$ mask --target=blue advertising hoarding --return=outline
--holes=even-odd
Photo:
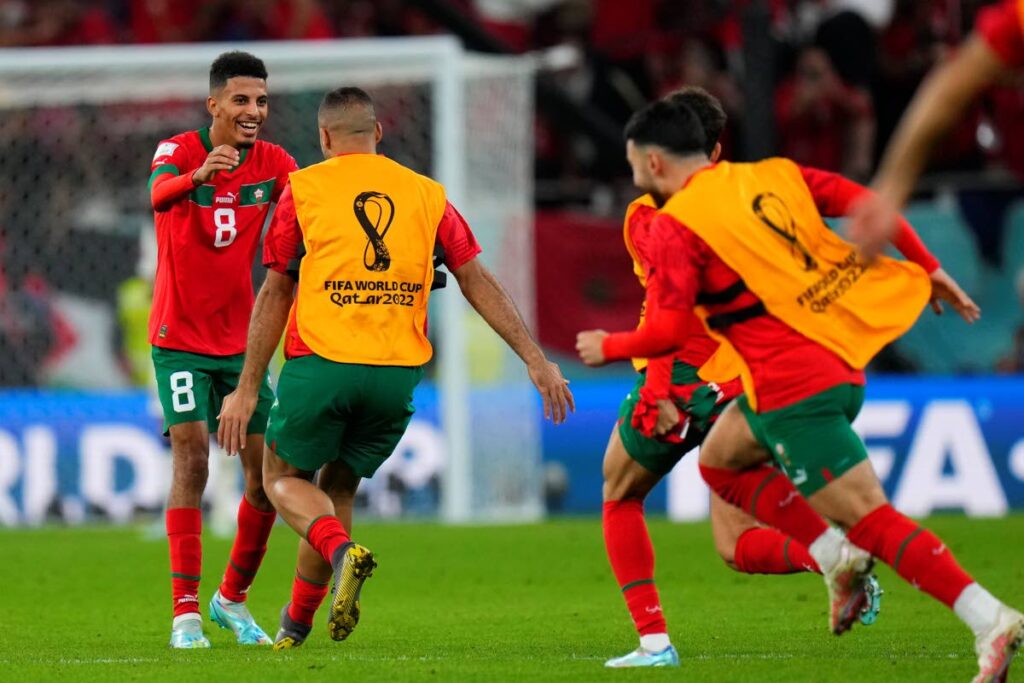
[[[53,391],[0,391],[0,527],[60,520],[74,523],[95,519],[128,521],[140,510],[159,510],[166,492],[170,469],[166,441],[160,434],[159,408],[146,392],[88,393]],[[1024,504],[1024,378],[874,378],[869,382],[866,405],[854,426],[866,441],[873,463],[895,505],[911,515],[924,515],[937,510],[954,510],[977,516],[1001,515]],[[563,426],[544,425],[543,438],[550,512],[596,514],[600,511],[601,459],[621,399],[629,387],[626,381],[574,381],[577,411]],[[363,505],[378,515],[429,514],[437,507],[436,485],[444,466],[444,437],[438,425],[437,393],[431,385],[417,389],[417,414],[396,455],[375,478],[364,484]],[[647,509],[667,512],[675,519],[699,519],[707,514],[707,492],[696,473],[695,459],[690,455],[652,496]],[[221,477],[213,466],[210,478]]]

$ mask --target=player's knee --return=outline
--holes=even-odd
[[[189,491],[202,493],[207,482],[209,470],[208,455],[198,450],[189,450],[182,452],[175,452],[174,457],[173,477],[178,485]]]
[[[268,495],[263,486],[261,478],[259,481],[252,484],[248,481],[246,483],[245,495],[250,504],[259,511],[268,512],[275,510]]]
[[[717,553],[725,565],[729,568],[735,571],[739,571],[735,556],[735,543],[720,542],[716,540],[715,544]]]
[[[623,471],[616,471],[606,467],[605,469],[602,493],[604,502],[622,500],[628,497],[629,491],[629,484],[628,479]]]

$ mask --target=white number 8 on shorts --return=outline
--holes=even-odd
[[[193,377],[191,372],[187,371],[179,371],[171,374],[169,378],[172,391],[172,404],[174,411],[179,413],[188,412],[196,408],[196,404],[193,389]]]

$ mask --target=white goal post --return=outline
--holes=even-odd
[[[115,215],[100,230],[144,232],[151,223],[145,190],[149,161],[159,139],[209,124],[204,105],[210,63],[222,52],[239,49],[254,53],[267,63],[270,113],[263,137],[282,145],[305,165],[319,160],[315,110],[324,91],[340,85],[358,85],[373,94],[385,131],[383,153],[442,182],[483,246],[483,259],[513,295],[529,325],[533,326],[533,239],[532,234],[533,68],[528,58],[471,56],[451,36],[389,39],[0,50],[0,153],[24,167],[25,183],[33,179],[66,208],[46,206],[33,215],[18,215],[19,189],[13,188],[4,220],[13,237],[34,243],[38,229],[56,237],[76,227],[82,214]],[[542,516],[539,402],[520,362],[468,307],[451,277],[447,289],[433,293],[430,331],[437,350],[433,380],[437,386],[445,455],[439,514],[449,522],[532,520]],[[40,145],[25,144],[25,130]]]

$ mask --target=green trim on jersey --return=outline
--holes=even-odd
[[[270,202],[277,179],[269,179],[257,183],[240,185],[238,206],[258,206]],[[189,195],[189,200],[201,207],[208,208],[213,208],[216,185],[201,185],[192,190]]]
[[[212,152],[213,148],[212,142],[210,136],[210,127],[205,127],[196,131],[207,153]],[[240,151],[240,159],[238,165],[231,169],[233,171],[239,167],[246,159],[248,151],[248,148],[242,148]]]
[[[198,129],[197,132],[204,147],[207,153],[211,152],[213,148],[211,139],[210,138],[210,131],[209,127],[203,127],[205,128]]]
[[[156,168],[152,173],[148,182],[148,188],[151,192],[155,179],[160,175],[169,173],[177,176],[181,174],[179,170],[174,164],[165,164]]]
[[[247,206],[264,204],[270,202],[276,182],[276,178],[252,184],[245,184],[241,185],[239,193],[239,206]]]
[[[199,185],[189,193],[189,200],[204,208],[209,208],[213,206],[214,195],[216,190],[215,185]]]

